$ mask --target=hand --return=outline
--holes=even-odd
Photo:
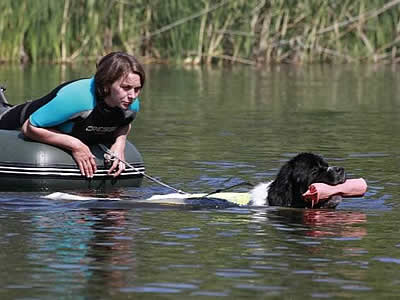
[[[113,175],[113,177],[117,177],[118,176],[124,171],[126,167],[125,164],[121,160],[125,161],[125,154],[124,147],[120,147],[118,144],[114,144],[111,148],[111,152],[115,155],[113,163],[108,172],[109,175]]]
[[[89,147],[82,143],[79,147],[73,149],[72,151],[72,155],[76,162],[79,168],[82,175],[87,177],[88,178],[93,178],[94,174],[97,170],[97,166],[94,157],[89,148]]]

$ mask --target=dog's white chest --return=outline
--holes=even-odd
[[[263,206],[268,205],[267,197],[268,195],[268,190],[271,183],[272,182],[267,182],[269,183],[260,183],[255,186],[250,192],[251,196],[251,204],[255,206]]]

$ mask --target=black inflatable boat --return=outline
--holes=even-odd
[[[117,187],[136,187],[140,186],[143,178],[143,173],[145,170],[143,160],[141,155],[132,143],[127,142],[125,154],[125,160],[132,166],[126,168],[124,172],[119,176],[115,178],[107,174],[108,166],[104,156],[104,151],[97,145],[91,146],[91,150],[95,157],[97,165],[97,171],[92,179],[88,179],[82,176],[72,157],[68,152],[56,147],[41,143],[25,139],[20,131],[4,130],[0,130],[0,191],[15,191],[38,190],[43,191],[66,190],[101,189],[105,189]]]

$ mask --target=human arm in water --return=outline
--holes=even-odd
[[[53,128],[48,128],[36,127],[32,125],[29,120],[26,120],[21,129],[22,133],[33,140],[52,145],[71,151],[71,153],[79,168],[82,175],[88,178],[92,178],[97,169],[95,159],[88,146],[78,139],[70,135],[61,132]]]

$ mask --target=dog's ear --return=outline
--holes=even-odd
[[[312,181],[309,172],[306,172],[309,170],[302,168],[296,167],[292,169],[291,177],[292,187],[292,207],[305,207],[305,203],[302,196],[307,190]]]
[[[293,200],[293,196],[292,173],[292,168],[286,163],[280,170],[275,179],[271,184],[268,191],[268,204],[272,206],[284,206],[288,207],[292,206]]]
[[[303,200],[302,195],[307,189],[309,184],[308,183],[310,179],[306,172],[303,171],[305,169],[294,166],[289,162],[282,166],[282,167],[278,173],[276,178],[271,184],[268,193],[268,201],[269,205],[273,206],[277,206],[294,207],[304,208],[306,203]]]
[[[305,168],[294,167],[296,168],[292,168],[291,178],[295,189],[297,190],[298,194],[302,194],[306,192],[309,186],[312,182],[311,174],[309,173],[312,171]]]

